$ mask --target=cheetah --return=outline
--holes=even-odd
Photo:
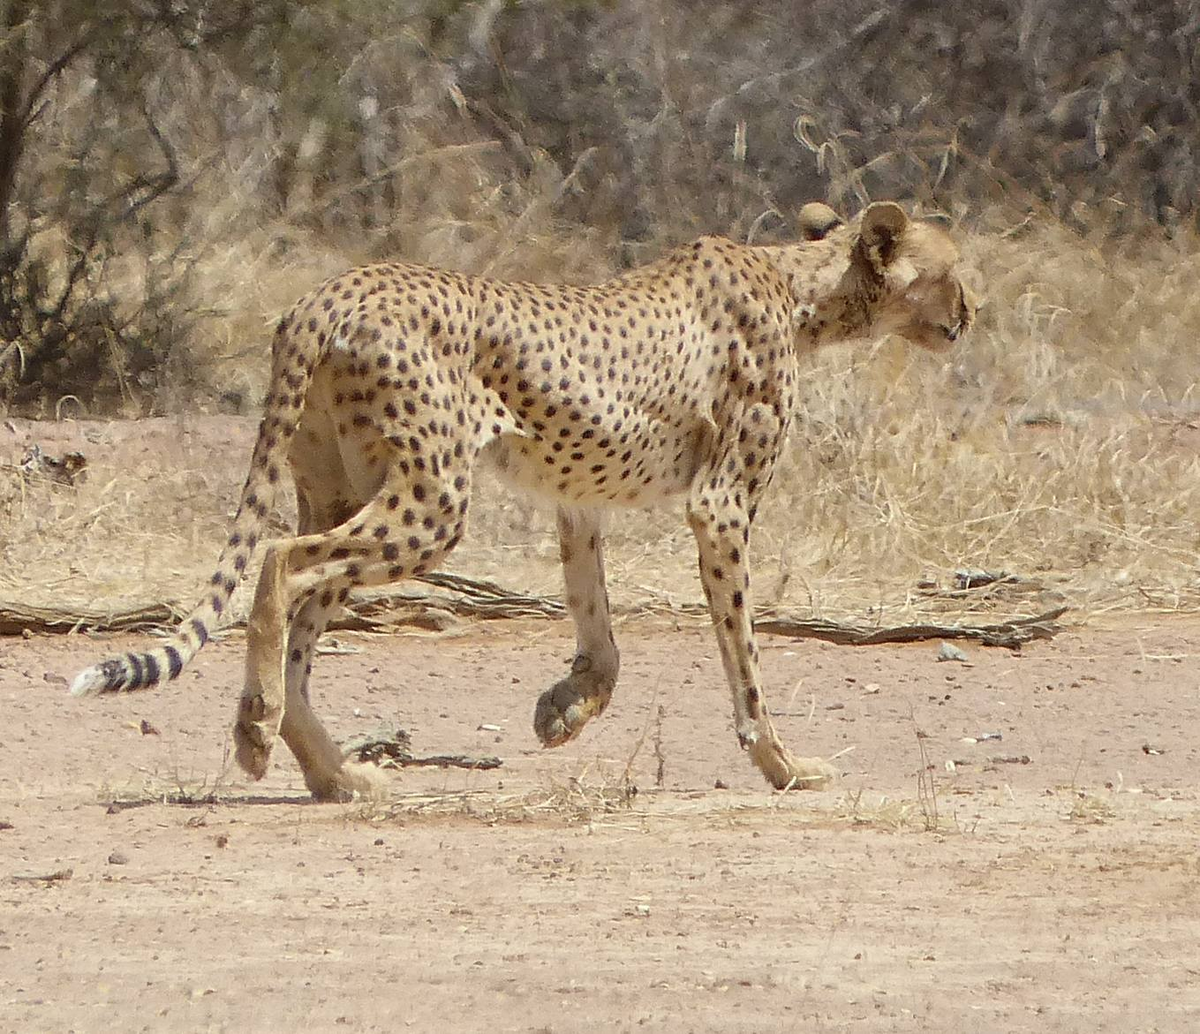
[[[773,788],[824,788],[837,773],[824,759],[797,757],[784,747],[773,725],[762,685],[752,618],[748,558],[751,526],[782,447],[796,402],[799,357],[822,343],[895,333],[928,350],[946,349],[970,328],[976,307],[957,272],[958,250],[945,228],[907,216],[898,203],[878,202],[847,223],[822,203],[803,206],[796,243],[754,247],[709,235],[596,287],[518,283],[398,262],[368,265],[334,277],[300,300],[276,327],[264,414],[232,529],[203,599],[162,646],[109,659],[80,672],[70,688],[75,695],[136,690],[176,678],[221,621],[257,547],[286,466],[298,498],[298,534],[267,546],[248,623],[245,682],[234,730],[237,761],[255,779],[264,776],[277,735],[291,748],[313,797],[330,801],[372,790],[376,776],[346,758],[309,706],[309,683],[317,638],[353,588],[391,583],[434,570],[464,535],[473,471],[486,458],[511,483],[555,502],[567,606],[578,644],[569,673],[541,695],[534,710],[535,733],[547,748],[570,741],[609,705],[620,666],[605,585],[599,514],[606,507],[649,507],[682,496],[698,548],[699,570],[732,699],[736,739]]]

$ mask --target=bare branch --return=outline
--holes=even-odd
[[[83,53],[95,39],[95,34],[89,34],[78,40],[49,65],[32,87],[23,106],[18,123],[24,128],[28,128],[36,117],[35,109],[42,94],[54,79],[66,69],[70,63]]]
[[[178,183],[180,177],[177,156],[173,146],[161,132],[149,110],[148,106],[143,100],[142,111],[148,130],[158,146],[167,165],[166,170],[152,176],[138,176],[120,195],[129,202],[120,218],[124,220],[132,217],[135,213],[161,196]]]
[[[821,67],[838,61],[849,48],[870,36],[886,22],[902,17],[907,7],[912,6],[915,0],[905,3],[891,3],[883,5],[862,20],[838,43],[784,70],[756,77],[745,82],[735,91],[711,103],[705,116],[705,126],[707,131],[711,132],[729,104],[768,87],[777,88],[785,81],[802,75],[811,76]]]

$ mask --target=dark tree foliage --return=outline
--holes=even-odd
[[[1200,105],[1200,8],[1191,0],[972,0],[954,5],[931,0],[761,0],[712,4],[676,0],[652,6],[652,18],[637,4],[520,4],[496,13],[487,50],[457,56],[462,87],[528,140],[568,160],[587,146],[603,145],[616,185],[613,195],[630,227],[660,231],[684,195],[705,224],[728,217],[716,207],[731,179],[748,170],[764,192],[788,205],[833,193],[851,203],[868,196],[926,196],[932,203],[1001,201],[1046,204],[1068,220],[1101,205],[1122,210],[1126,225],[1150,220],[1169,227],[1194,214],[1200,187],[1197,128]],[[744,132],[745,165],[733,162],[734,141]]]
[[[759,238],[785,232],[785,214],[814,197],[853,211],[869,198],[898,197],[967,217],[987,209],[1049,211],[1085,232],[1194,227],[1200,183],[1196,130],[1200,105],[1200,9],[1193,0],[808,0],[655,0],[105,0],[0,0],[0,401],[28,408],[65,395],[145,405],[212,300],[188,277],[195,246],[188,214],[221,187],[221,165],[245,168],[253,145],[265,156],[244,200],[248,219],[273,219],[318,240],[361,242],[361,253],[405,255],[413,242],[405,221],[437,200],[440,182],[405,165],[424,150],[482,143],[490,147],[486,175],[504,188],[556,170],[555,218],[602,229],[618,249],[611,263],[638,261],[656,247],[706,230]],[[135,258],[146,266],[134,290],[110,272]],[[62,242],[51,258],[34,243],[54,235]]]
[[[78,399],[127,394],[129,381],[152,380],[188,323],[189,313],[171,310],[176,284],[160,274],[174,257],[168,252],[146,278],[139,304],[119,307],[104,289],[104,265],[147,229],[145,214],[181,186],[176,148],[150,88],[165,53],[198,52],[221,47],[263,16],[253,4],[191,5],[161,0],[144,3],[80,0],[5,0],[0,8],[0,238],[0,383],[18,406],[49,396],[73,395]],[[48,164],[39,153],[59,119],[63,81],[84,78],[86,116],[76,121],[73,136]],[[63,236],[66,258],[54,273],[30,250],[33,236],[51,229]]]

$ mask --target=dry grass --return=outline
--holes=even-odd
[[[141,770],[138,777],[121,786],[102,785],[97,792],[97,800],[107,805],[111,812],[157,804],[173,805],[187,807],[215,807],[234,799],[228,787],[228,781],[232,766],[232,755],[227,745],[221,767],[216,773],[191,771],[186,773],[176,768],[168,772]]]
[[[0,482],[0,522],[8,534],[0,535],[0,592],[53,600],[76,591],[98,602],[113,598],[170,599],[180,596],[180,580],[187,582],[212,562],[223,522],[237,498],[233,466],[218,468],[204,463],[204,452],[217,447],[221,437],[215,430],[203,443],[188,440],[188,420],[155,421],[157,433],[132,438],[130,425],[74,422],[45,426],[14,420],[18,435],[0,433],[0,461],[8,465]],[[19,476],[12,467],[21,450],[26,429],[51,453],[77,448],[93,461],[86,478],[77,488]]]
[[[804,391],[791,442],[760,516],[755,549],[757,600],[815,613],[901,624],[946,602],[914,588],[922,581],[946,582],[958,566],[1002,569],[1038,579],[1077,608],[1190,608],[1199,604],[1200,415],[1194,342],[1200,339],[1200,242],[1194,234],[1113,240],[1080,236],[1045,214],[998,209],[971,212],[975,232],[960,231],[970,276],[987,303],[975,333],[951,356],[915,354],[895,340],[828,350],[804,362]],[[254,410],[264,388],[269,327],[295,298],[328,274],[383,253],[459,268],[534,279],[596,280],[621,263],[615,228],[565,222],[562,205],[582,189],[577,173],[531,150],[529,172],[516,179],[493,143],[434,135],[427,127],[414,135],[394,176],[403,207],[378,234],[354,237],[253,211],[253,198],[271,157],[250,144],[233,165],[200,181],[173,231],[189,241],[199,306],[215,313],[196,328],[188,360],[212,385],[208,407]],[[117,424],[0,425],[0,462],[15,464],[26,441],[83,451],[92,464],[89,481],[76,489],[24,480],[6,470],[0,480],[0,592],[189,600],[209,572],[248,457],[248,426],[189,414],[133,429]],[[482,477],[474,507],[474,533],[453,556],[454,569],[538,593],[558,591],[557,552],[550,514]],[[611,522],[607,539],[611,584],[618,605],[659,608],[700,601],[691,541],[678,506],[673,513],[630,512]],[[109,266],[107,289],[137,298],[149,264],[128,255]],[[764,202],[743,198],[728,225],[749,225]],[[51,269],[58,242],[49,231],[41,244]],[[992,605],[1031,613],[1023,600],[1002,599]],[[62,417],[81,415],[75,402],[56,400]],[[664,240],[641,246],[649,258]]]
[[[572,777],[568,780],[518,792],[506,793],[489,790],[450,790],[431,792],[402,792],[390,794],[385,800],[359,802],[352,806],[357,818],[372,822],[433,818],[464,817],[490,824],[522,822],[591,823],[630,809],[638,791],[628,783],[590,780]]]
[[[939,819],[931,824],[919,802],[883,797],[867,801],[860,792],[828,803],[803,793],[785,792],[771,794],[712,791],[671,792],[659,790],[637,791],[622,781],[572,780],[511,793],[480,789],[393,793],[383,800],[354,802],[348,809],[355,819],[372,823],[463,818],[487,824],[512,823],[624,825],[638,829],[651,822],[656,830],[672,819],[693,826],[698,822],[752,826],[761,824],[818,827],[841,826],[865,827],[890,832],[931,832],[943,834],[964,831],[955,820]]]
[[[945,600],[914,589],[923,578],[945,583],[958,566],[1003,569],[1037,579],[1082,610],[1194,608],[1200,601],[1196,558],[1200,549],[1200,401],[1195,397],[1196,357],[1183,343],[1200,339],[1200,248],[1194,238],[1155,241],[1122,251],[1102,248],[1059,227],[1034,220],[1001,232],[966,235],[966,261],[987,302],[976,332],[952,356],[915,355],[898,341],[831,349],[805,362],[803,400],[787,454],[760,517],[756,543],[756,586],[759,602],[893,624],[945,606]],[[49,452],[79,447],[92,463],[88,482],[75,489],[6,475],[0,481],[0,592],[54,595],[77,592],[92,599],[160,597],[187,601],[207,574],[242,478],[253,423],[182,415],[142,425],[14,422],[18,435],[0,428],[0,462],[15,463],[27,435]],[[272,266],[252,235],[222,255],[210,272],[232,315],[214,326],[214,368],[252,398],[263,389],[267,324],[289,297],[352,256],[316,250],[280,269]],[[541,594],[558,590],[557,555],[551,515],[484,477],[475,500],[474,533],[454,556],[453,568]],[[622,605],[664,607],[700,600],[689,533],[677,512],[633,512],[612,521],[606,539],[614,597]],[[580,276],[604,249],[556,235],[551,221],[536,222],[546,235],[528,241],[495,211],[490,253],[511,237],[505,272],[527,261],[536,274],[569,252],[578,256],[563,272]],[[450,241],[419,256],[445,262],[455,249]],[[1024,600],[993,599],[991,606],[1028,611]]]
[[[0,592],[36,597],[190,599],[207,577],[249,457],[249,423],[202,415],[216,410],[254,412],[264,390],[269,327],[296,297],[328,275],[361,261],[393,256],[512,278],[593,281],[702,228],[768,234],[780,227],[772,179],[671,130],[678,116],[666,105],[630,159],[654,187],[640,199],[655,216],[641,239],[618,219],[624,173],[611,154],[577,147],[568,158],[535,144],[545,126],[486,118],[470,105],[413,29],[379,38],[356,59],[387,113],[354,129],[322,114],[294,127],[297,161],[284,197],[268,189],[281,145],[264,90],[226,68],[175,55],[162,66],[164,130],[173,132],[187,186],[152,223],[130,229],[104,266],[103,290],[117,299],[141,299],[163,255],[190,271],[184,302],[210,316],[196,324],[177,365],[189,388],[129,386],[131,411],[147,402],[190,414],[143,425],[0,422],[0,463],[15,464],[26,441],[87,454],[91,478],[74,489],[0,473]],[[916,588],[967,565],[1032,577],[1080,610],[1193,608],[1200,603],[1200,448],[1197,342],[1200,338],[1200,239],[1182,226],[1172,238],[1089,208],[1090,237],[1066,228],[997,169],[991,194],[1018,199],[990,209],[977,201],[987,190],[941,191],[917,176],[911,194],[943,197],[962,217],[966,264],[987,305],[973,335],[950,357],[911,353],[897,341],[831,349],[804,362],[804,392],[788,450],[760,516],[754,554],[758,603],[890,624],[981,605]],[[559,588],[552,516],[482,477],[474,502],[473,533],[451,558],[454,569],[543,595]],[[701,601],[690,534],[676,511],[620,514],[606,534],[611,583],[618,606],[664,608]],[[671,51],[657,21],[630,8],[628,24],[613,14],[611,45],[688,111],[715,113],[713,89],[773,66],[755,49],[714,56],[694,82],[683,54],[641,68],[648,55]],[[842,135],[810,154],[812,128],[782,135],[777,165],[848,198],[875,183]],[[88,80],[66,76],[38,143],[48,190],[62,185],[59,155],[90,116]],[[34,236],[51,283],[68,264],[71,243],[49,223]],[[992,610],[1033,613],[1028,597],[978,596]],[[366,175],[373,132],[381,133],[387,162]],[[81,416],[73,400],[48,399],[47,415]],[[720,24],[696,13],[705,32],[736,32],[730,12]],[[370,199],[385,186],[391,199],[379,219]],[[722,184],[689,178],[705,161]],[[529,104],[542,96],[527,69],[523,82]],[[634,112],[593,111],[623,125]],[[651,49],[627,48],[627,31]],[[553,8],[540,14],[563,31]],[[773,124],[760,114],[752,132]]]
[[[975,334],[948,360],[912,354],[893,341],[865,349],[831,351],[817,358],[777,491],[766,507],[763,552],[781,557],[776,584],[786,594],[794,575],[818,612],[852,602],[892,609],[914,603],[905,591],[919,579],[962,566],[1004,569],[1040,577],[1065,591],[1076,606],[1193,606],[1197,601],[1197,494],[1200,490],[1195,356],[1181,345],[1200,334],[1200,304],[1187,286],[1200,272],[1197,241],[1149,246],[1137,255],[1103,251],[1056,226],[1031,225],[1017,234],[968,237],[967,257],[988,304]]]

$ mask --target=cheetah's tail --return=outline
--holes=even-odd
[[[77,696],[144,689],[176,677],[207,641],[222,616],[258,545],[262,526],[276,495],[281,465],[300,420],[307,386],[320,357],[314,356],[313,364],[297,364],[288,369],[285,351],[294,336],[305,333],[286,318],[279,324],[274,341],[271,386],[248,474],[231,531],[210,581],[210,591],[180,624],[175,634],[164,644],[153,649],[110,657],[80,672],[70,686],[70,694]]]

